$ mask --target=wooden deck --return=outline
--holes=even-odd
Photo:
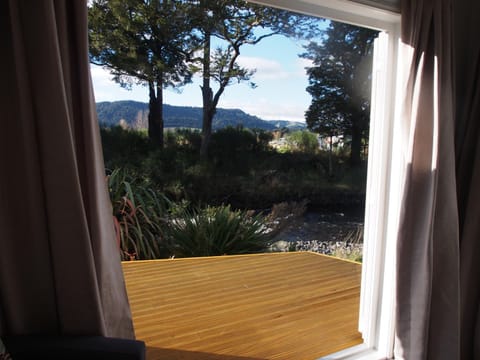
[[[359,303],[361,268],[358,264],[308,252],[296,252],[253,255],[126,262],[123,266],[137,339],[147,342],[147,360],[167,359],[172,360],[246,360],[275,359],[302,360],[315,359],[362,342],[357,326]]]

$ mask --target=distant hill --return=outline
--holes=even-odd
[[[148,123],[148,104],[134,101],[117,101],[115,102],[100,102],[96,104],[99,123],[105,126],[111,126],[120,124],[120,122],[125,123],[129,126],[135,128],[146,128]],[[241,125],[246,128],[252,128],[268,130],[273,130],[281,128],[288,128],[292,130],[296,130],[306,128],[304,123],[281,120],[269,121],[263,120],[255,116],[250,115],[239,109],[218,109],[213,121],[213,130],[230,126],[234,126]],[[180,127],[195,128],[201,129],[202,125],[202,108],[197,107],[173,106],[165,104],[163,108],[164,114],[164,124],[165,128],[176,128]]]

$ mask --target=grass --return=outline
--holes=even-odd
[[[336,246],[332,253],[332,256],[352,261],[358,262],[362,262],[363,256],[363,250],[362,246],[363,242],[363,226],[359,226],[354,230],[346,234],[340,246]]]

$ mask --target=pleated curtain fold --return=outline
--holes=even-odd
[[[0,93],[0,327],[2,334],[84,334],[134,338],[134,332],[112,220],[111,207],[106,186],[102,152],[89,68],[86,1],[44,0],[37,1],[7,0],[0,3],[0,68],[2,83]]]
[[[405,152],[406,176],[404,186],[403,203],[397,251],[396,359],[430,359],[435,360],[478,359],[479,330],[480,226],[480,160],[479,57],[480,43],[477,38],[480,28],[479,5],[467,0],[405,0],[401,2],[402,29],[401,62],[409,71],[402,94],[403,98],[401,122],[408,147]]]

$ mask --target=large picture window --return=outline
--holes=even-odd
[[[397,66],[399,29],[399,15],[386,8],[372,6],[373,1],[309,0],[292,1],[261,0],[251,2],[263,5],[247,4],[252,8],[261,8],[260,18],[267,19],[265,23],[281,35],[285,18],[274,16],[283,13],[292,12],[287,19],[300,19],[290,27],[297,29],[293,33],[285,30],[285,34],[294,35],[298,43],[312,31],[310,26],[301,27],[302,19],[324,28],[322,37],[303,45],[300,57],[308,66],[302,69],[308,76],[308,86],[306,90],[312,98],[304,119],[313,136],[312,154],[323,151],[324,159],[314,170],[315,177],[300,171],[298,157],[288,167],[295,182],[296,196],[308,196],[325,206],[325,197],[319,197],[313,192],[303,192],[299,190],[301,181],[310,181],[315,189],[322,191],[322,180],[329,181],[331,193],[348,189],[351,184],[338,182],[338,189],[333,187],[335,166],[348,163],[351,168],[362,172],[349,174],[357,181],[349,192],[341,193],[345,201],[343,210],[351,211],[356,206],[361,209],[357,225],[364,243],[359,240],[361,266],[357,266],[356,276],[355,287],[356,294],[355,309],[349,311],[349,330],[355,331],[355,342],[344,343],[340,346],[328,348],[318,342],[318,337],[303,341],[306,345],[323,350],[316,357],[356,344],[361,344],[324,357],[326,359],[341,359],[360,358],[371,359],[390,358],[393,354],[394,332],[395,264],[395,243],[397,234],[402,177],[401,161],[396,161],[402,154],[402,144],[396,142],[396,93],[398,74]],[[143,8],[130,9],[130,18],[122,19],[137,27],[123,39],[105,36],[104,26],[112,20],[105,15],[111,14],[115,18],[126,11],[117,11],[123,4],[106,11],[100,6],[93,6],[90,10],[90,24],[91,62],[97,66],[94,71],[101,71],[100,66],[106,66],[114,76],[114,80],[127,88],[133,84],[132,77],[138,76],[139,83],[148,84],[149,103],[135,111],[134,129],[148,130],[148,138],[160,148],[168,148],[169,144],[177,144],[177,138],[170,138],[167,130],[164,134],[163,127],[176,128],[165,120],[174,107],[163,103],[164,90],[170,87],[183,86],[190,82],[192,75],[190,66],[169,69],[176,74],[169,83],[165,65],[159,76],[155,68],[157,62],[148,62],[158,55],[158,63],[166,60],[162,57],[172,44],[168,36],[176,40],[179,34],[162,33],[160,37],[164,52],[155,53],[158,43],[144,54],[138,48],[138,44],[130,44],[131,52],[125,51],[125,46],[115,51],[104,51],[121,44],[134,35],[143,34],[143,21],[132,22],[136,17],[140,17]],[[117,222],[117,233],[123,260],[132,260],[229,255],[243,253],[244,249],[217,247],[197,248],[192,239],[197,239],[197,225],[205,221],[210,224],[212,209],[207,207],[204,218],[194,216],[180,206],[173,212],[174,216],[168,231],[160,226],[168,221],[159,214],[166,211],[168,201],[143,219],[144,212],[138,211],[140,222],[128,222],[129,213],[138,214],[133,205],[130,213],[123,210],[137,202],[150,209],[142,197],[135,198],[141,191],[131,191],[129,175],[113,169],[117,166],[111,155],[124,152],[112,150],[111,134],[134,134],[127,131],[131,120],[120,119],[120,128],[106,130],[102,132],[108,177],[111,186],[128,184],[127,189],[133,199],[126,203],[122,191],[111,193],[122,196],[117,200],[111,200],[120,207],[114,211]],[[183,191],[199,196],[199,201],[228,199],[229,205],[221,211],[230,213],[230,206],[264,209],[265,195],[276,195],[275,180],[282,179],[282,175],[275,170],[268,173],[267,161],[258,161],[261,169],[249,168],[254,161],[248,162],[248,150],[233,146],[231,140],[224,150],[213,152],[214,164],[223,170],[224,174],[219,171],[209,177],[208,186],[198,182],[205,169],[199,165],[191,167],[183,164],[177,175],[176,166],[160,166],[157,158],[150,162],[140,157],[133,163],[155,164],[155,171],[149,171],[142,184],[161,183],[159,173],[167,173],[175,177],[174,187],[167,181],[162,182],[162,189],[175,198],[182,196]],[[212,127],[212,120],[224,89],[230,82],[233,73],[239,82],[249,80],[255,71],[250,72],[235,65],[226,72],[226,64],[235,64],[236,58],[240,59],[239,42],[230,38],[230,32],[219,32],[219,39],[211,36],[211,27],[204,25],[198,29],[204,37],[201,48],[203,63],[198,69],[203,69],[203,76],[192,80],[202,89],[203,111],[203,124],[201,134],[187,131],[185,136],[198,135],[199,149],[205,165],[209,152],[207,147],[211,138],[216,139]],[[277,252],[302,251],[314,251],[329,255],[336,254],[320,251],[333,249],[332,244],[342,244],[341,237],[327,233],[328,241],[317,240],[323,230],[319,230],[318,225],[325,226],[324,221],[313,223],[304,222],[303,226],[316,235],[312,241],[297,227],[293,226],[289,229],[301,233],[303,237],[289,243],[282,238],[269,247],[258,247],[259,242],[254,240],[255,247],[246,249],[250,252],[270,251]],[[243,173],[254,174],[260,181],[246,188],[255,189],[254,196],[237,191],[242,183],[238,180]],[[186,25],[184,36],[179,43],[179,54],[185,54],[186,49],[181,48],[191,42],[192,48],[199,47],[198,40]],[[287,88],[284,92],[290,99],[295,93],[304,92],[305,85],[299,90],[293,87],[291,82],[276,73],[279,88],[285,84]],[[275,140],[267,143],[277,152],[276,141],[280,143],[278,154],[282,154],[281,140],[295,142],[292,133],[290,138],[277,131],[271,135]],[[263,30],[239,37],[254,43],[273,34],[263,34]],[[97,106],[100,123],[110,123],[104,119],[110,103],[101,101]],[[278,45],[274,50],[284,61],[291,52],[286,45]],[[128,264],[124,264],[128,287],[135,273]],[[139,75],[137,70],[141,59],[146,60],[148,71]],[[166,19],[170,4],[162,6],[159,19]],[[193,21],[198,15],[174,9],[182,14],[191,14],[179,18]],[[177,127],[196,128],[177,115],[182,121],[177,121]],[[306,321],[310,324],[320,325],[321,319],[310,316]],[[181,296],[176,295],[164,303],[178,304]],[[313,286],[312,294],[316,296],[321,292],[317,281]],[[181,95],[183,101],[195,99],[187,91]],[[217,184],[229,184],[224,193],[211,190],[221,188]],[[124,102],[125,107],[142,106],[142,103]],[[232,61],[221,61],[222,46],[226,46],[225,58]],[[194,144],[194,137],[179,141],[183,144]],[[188,58],[176,59],[175,64],[188,64]],[[243,60],[248,64],[248,51],[242,49]],[[152,40],[152,34],[143,35],[141,42]],[[184,158],[177,153],[171,152],[169,159]],[[332,161],[335,136],[335,143],[338,159]],[[258,57],[249,61],[257,66],[262,64]],[[129,227],[136,230],[137,225],[140,230],[136,239]],[[127,153],[135,154],[134,145],[129,144]],[[233,18],[242,14],[238,9],[229,15]],[[314,249],[310,243],[320,244],[327,247]],[[205,2],[214,9],[220,2]],[[186,221],[177,220],[183,209]],[[192,224],[192,233],[186,232],[186,224]],[[96,91],[99,98],[104,94],[98,85]],[[264,328],[272,330],[274,326],[263,322]],[[219,83],[218,89],[211,86],[213,79]],[[262,348],[261,342],[256,338],[255,347]],[[285,101],[284,106],[292,110],[292,104]],[[334,318],[335,323],[346,325],[340,319]],[[131,303],[140,302],[132,294]],[[219,52],[212,55],[212,49],[217,46]],[[285,297],[284,294],[271,296],[278,299]],[[263,102],[259,101],[259,107],[268,108]],[[143,136],[140,131],[138,137],[143,145]],[[159,23],[158,29],[171,29],[166,27]],[[325,179],[318,179],[319,173],[325,174]],[[184,30],[185,23],[180,21],[179,27]],[[219,67],[212,66],[212,62],[218,61]],[[186,174],[184,183],[179,174]],[[215,285],[206,285],[210,292]],[[312,305],[305,298],[301,303]],[[230,244],[222,235],[222,242]],[[288,324],[288,320],[284,318],[282,325]],[[348,332],[341,330],[342,334],[348,337]],[[343,144],[348,149],[342,154]],[[361,195],[361,201],[356,201],[357,195]],[[232,128],[228,131],[244,131]],[[155,197],[152,203],[159,205]],[[360,303],[358,307],[358,295],[360,291]],[[268,96],[279,97],[270,92]],[[311,331],[318,334],[324,330]],[[256,101],[250,98],[249,105]],[[147,296],[152,301],[153,293]],[[156,317],[165,319],[165,314]],[[213,10],[206,15],[213,16]],[[303,248],[303,243],[311,247]],[[261,158],[257,153],[255,160]],[[268,244],[266,236],[263,243]],[[143,243],[156,245],[150,247]],[[128,67],[132,62],[133,70]]]

